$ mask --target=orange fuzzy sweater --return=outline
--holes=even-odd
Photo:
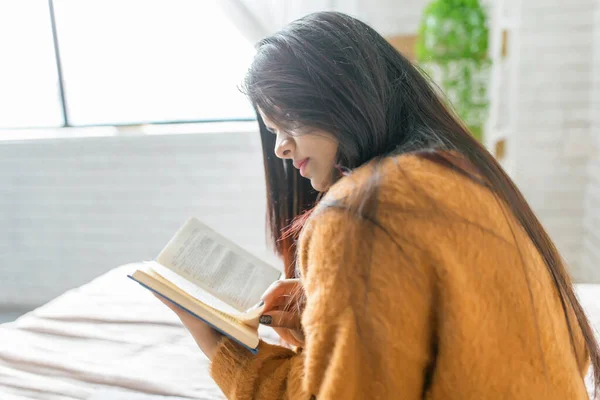
[[[358,219],[338,208],[326,206],[330,201],[354,194],[374,171],[369,163],[335,184],[306,224],[299,240],[299,266],[308,301],[301,320],[306,337],[306,348],[295,351],[261,342],[258,355],[254,355],[226,338],[221,342],[212,362],[211,375],[229,399],[442,399],[446,400],[517,399],[587,399],[583,377],[589,363],[581,333],[572,314],[576,353],[570,343],[568,329],[557,292],[539,254],[524,232],[488,190],[452,170],[413,156],[402,156],[385,160],[381,167],[376,224]]]

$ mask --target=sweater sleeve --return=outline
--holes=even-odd
[[[428,349],[430,333],[428,296],[418,294],[428,291],[411,289],[404,293],[405,297],[423,297],[390,300],[391,293],[384,293],[390,286],[378,286],[380,277],[375,270],[370,278],[371,269],[381,270],[393,268],[402,260],[389,236],[368,222],[351,217],[341,210],[326,209],[310,221],[303,232],[299,246],[299,260],[307,301],[302,320],[306,341],[306,348],[296,352],[282,347],[261,343],[258,354],[253,355],[227,338],[222,341],[213,359],[211,372],[214,379],[229,399],[302,399],[323,398],[356,399],[376,396],[411,400],[420,399],[423,393],[425,369],[429,361]],[[385,320],[390,318],[390,312],[394,312],[394,318],[405,317],[411,319],[405,324],[387,325]],[[392,280],[397,283],[401,277],[396,276]],[[403,293],[401,284],[396,292]]]

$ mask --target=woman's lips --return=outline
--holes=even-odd
[[[306,166],[309,160],[309,158],[307,158],[298,163],[298,164],[297,168],[300,170],[300,174],[304,177],[305,177],[305,174]]]

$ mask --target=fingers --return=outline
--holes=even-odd
[[[157,294],[153,292],[152,294],[159,300],[168,307],[174,311],[176,312],[178,312],[176,311],[180,309],[173,304],[173,303],[162,296]]]
[[[294,291],[298,288],[301,288],[301,283],[299,279],[286,279],[284,280],[280,280],[272,283],[262,296],[262,299],[266,302],[286,294],[289,294]]]
[[[301,331],[291,330],[283,328],[274,328],[274,331],[279,335],[282,340],[288,344],[295,346],[304,347],[305,342],[304,337]],[[298,338],[302,338],[301,340]]]
[[[269,287],[263,296],[264,306],[265,304],[265,310],[269,310],[274,308],[291,302],[297,299],[302,293],[302,285],[299,279],[287,279],[275,282]]]
[[[264,303],[263,313],[275,310],[287,310],[291,309],[294,304],[297,304],[297,300],[289,295],[283,295],[272,300],[267,303]]]
[[[152,294],[156,297],[164,304],[172,310],[179,318],[185,326],[188,326],[202,322],[196,318],[191,314],[182,308],[176,305],[170,301],[163,297],[155,293]]]
[[[277,311],[272,311],[262,315],[259,320],[261,324],[273,327],[292,329],[296,330],[297,329],[299,330],[301,326],[300,316],[297,312]]]
[[[185,314],[189,314],[187,312],[170,301],[163,297],[155,293],[153,293],[156,298],[157,298],[164,304],[174,312],[181,319]]]

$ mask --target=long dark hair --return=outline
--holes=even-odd
[[[467,129],[447,106],[425,76],[371,27],[345,14],[334,12],[318,12],[295,21],[279,32],[259,42],[255,59],[248,72],[243,89],[255,107],[260,109],[281,127],[293,127],[299,124],[331,132],[339,139],[338,164],[346,168],[353,169],[373,160],[392,155],[412,153],[458,171],[490,189],[509,209],[528,235],[543,258],[560,297],[573,345],[574,341],[569,310],[573,310],[586,343],[595,375],[596,389],[600,388],[600,351],[589,323],[576,296],[564,264],[555,246],[520,192],[490,153],[470,135]],[[291,164],[291,160],[280,160],[274,155],[275,135],[269,133],[257,112],[262,142],[267,192],[267,225],[273,245],[284,261],[287,276],[291,277],[295,271],[294,253],[298,230],[288,230],[295,220],[297,228],[302,224],[300,217],[315,206],[319,195]],[[372,182],[361,193],[361,206],[356,208],[360,213],[373,215],[371,204],[377,193],[377,177],[375,173]],[[461,157],[449,157],[451,153]]]

